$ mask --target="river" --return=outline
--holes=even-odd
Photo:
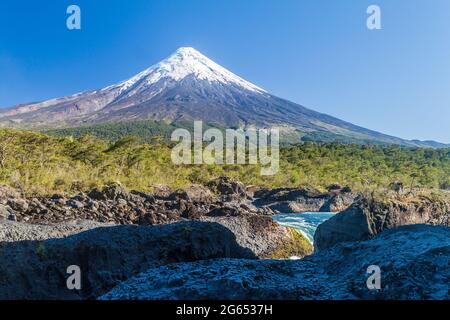
[[[306,212],[308,213],[294,214],[280,214],[273,216],[273,219],[281,225],[294,228],[298,230],[312,243],[313,243],[314,234],[318,226],[318,225],[331,218],[336,213],[322,212]]]

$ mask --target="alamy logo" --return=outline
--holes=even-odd
[[[75,265],[72,265],[68,267],[66,272],[70,275],[66,281],[66,285],[69,290],[81,290],[81,270],[79,266]]]
[[[381,8],[377,5],[370,5],[367,9],[367,14],[371,15],[367,18],[367,28],[370,30],[380,30],[382,29],[381,20]]]
[[[172,150],[171,156],[173,163],[177,165],[204,164],[240,164],[261,165],[261,175],[273,175],[277,173],[279,169],[279,128],[238,130],[230,129],[225,130],[225,138],[222,130],[214,128],[210,128],[203,133],[203,125],[201,121],[196,121],[194,124],[194,130],[193,137],[187,129],[177,129],[172,134],[170,139],[174,142],[180,142]],[[204,143],[208,143],[208,145],[204,147]]]
[[[80,30],[81,28],[81,10],[79,6],[75,5],[71,5],[67,8],[66,13],[70,15],[67,19],[66,21],[66,25],[69,30]]]
[[[371,274],[367,280],[366,283],[368,289],[371,290],[380,290],[381,288],[381,270],[379,266],[376,265],[372,265],[367,268],[367,274]]]

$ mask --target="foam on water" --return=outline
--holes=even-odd
[[[312,244],[313,242],[314,234],[319,224],[320,224],[334,216],[334,213],[324,212],[306,212],[308,213],[294,214],[281,214],[273,216],[273,219],[279,223],[279,224],[287,227],[291,227],[295,229],[300,231]]]

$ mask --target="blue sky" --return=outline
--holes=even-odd
[[[450,0],[339,0],[132,0],[36,0],[32,1],[2,0],[0,4],[0,106],[4,107],[61,96],[84,90],[99,88],[123,80],[164,58],[181,46],[192,46],[233,72],[279,96],[365,127],[404,138],[433,139],[450,144]],[[71,4],[80,5],[82,12],[82,31],[69,31],[66,27],[66,8]],[[382,31],[369,31],[366,27],[366,9],[371,4],[378,4],[382,11]]]

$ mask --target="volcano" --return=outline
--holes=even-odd
[[[64,97],[41,102],[21,105],[6,109],[0,110],[0,126],[5,127],[15,127],[27,129],[58,128],[83,126],[114,122],[145,120],[149,119],[171,123],[198,120],[224,127],[239,128],[254,127],[267,128],[276,126],[283,128],[285,132],[295,133],[299,138],[307,136],[317,140],[335,140],[366,143],[397,144],[409,146],[426,146],[435,147],[446,146],[435,142],[411,141],[401,139],[370,130],[313,110],[273,95],[222,67],[193,48],[183,47],[162,61],[124,81],[99,90],[87,91]]]

